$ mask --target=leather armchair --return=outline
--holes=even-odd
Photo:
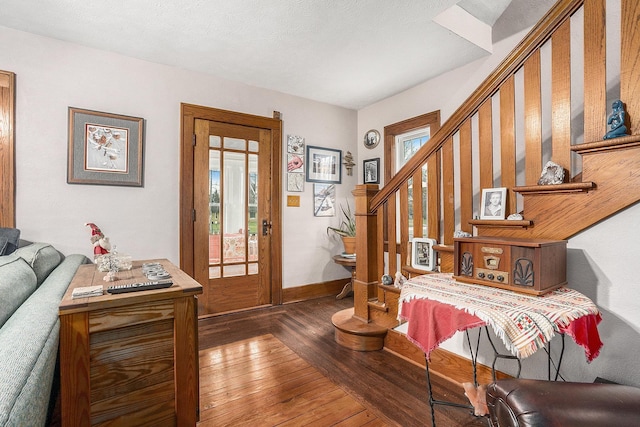
[[[640,388],[616,384],[562,382],[522,379],[506,379],[496,381],[487,387],[487,403],[489,411],[490,422],[493,427],[522,427],[526,426],[547,427],[565,427],[640,426]]]

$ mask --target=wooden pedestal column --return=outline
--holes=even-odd
[[[370,200],[378,191],[378,185],[357,185],[353,192],[355,199],[356,231],[356,271],[353,285],[354,299],[354,308],[340,311],[332,317],[332,322],[335,328],[335,339],[340,345],[354,350],[369,351],[382,349],[387,328],[379,326],[370,322],[368,301],[376,296],[376,288],[379,280],[378,269],[381,264],[381,249],[378,243],[377,228],[378,214],[369,212]]]

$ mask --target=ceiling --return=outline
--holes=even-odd
[[[410,88],[442,73],[488,55],[492,43],[531,26],[548,10],[555,0],[388,0],[103,0],[0,0],[0,25],[158,63],[210,74],[227,79],[352,109],[359,109]]]

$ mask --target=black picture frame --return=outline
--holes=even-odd
[[[308,182],[341,184],[342,159],[342,151],[338,149],[332,149],[306,145],[306,181]]]
[[[371,158],[363,161],[363,184],[379,184],[380,164],[380,158]]]

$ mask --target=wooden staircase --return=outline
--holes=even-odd
[[[391,328],[397,325],[397,290],[378,284],[384,272],[406,271],[409,238],[426,236],[437,240],[441,271],[453,271],[453,235],[456,230],[487,236],[556,239],[567,239],[640,201],[640,44],[640,33],[636,24],[640,19],[640,1],[620,0],[619,46],[611,46],[605,42],[607,0],[559,0],[529,34],[410,160],[379,190],[377,186],[359,185],[354,192],[356,201],[357,259],[353,314],[349,317],[360,323],[350,342],[358,342],[358,334],[367,329]],[[508,188],[507,215],[520,212],[524,220],[477,220],[480,189],[502,187]],[[608,103],[617,98],[625,102],[630,135],[606,140]],[[565,182],[557,185],[537,185],[543,165],[549,159],[565,168]],[[384,337],[386,347],[420,362],[422,356],[391,332]],[[607,49],[620,51],[619,91],[606,74]],[[409,200],[414,207],[424,205],[422,184],[426,181],[427,203],[424,217],[409,210]],[[572,100],[572,78],[583,82],[580,100]],[[584,55],[571,54],[572,40],[581,36]],[[580,16],[583,21],[584,34],[577,36],[571,29]],[[341,334],[349,334],[338,320],[333,320]],[[550,138],[543,138],[543,129],[549,129]]]

